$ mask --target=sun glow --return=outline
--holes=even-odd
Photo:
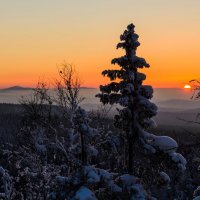
[[[187,84],[185,86],[184,84],[184,89],[191,89],[191,86]]]

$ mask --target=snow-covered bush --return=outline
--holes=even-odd
[[[193,199],[194,200],[200,200],[200,196],[198,196]]]
[[[150,199],[149,195],[147,193],[141,184],[138,178],[135,177],[129,174],[125,174],[116,178],[116,180],[115,180],[122,189],[122,191],[128,194],[129,194],[131,200],[137,200]]]
[[[72,200],[97,200],[97,199],[92,191],[87,188],[88,187],[82,186],[83,187],[79,188],[80,189],[76,192],[75,197],[72,198]]]
[[[8,173],[4,168],[0,166],[0,189],[1,189],[0,193],[0,197],[1,199],[10,200],[11,198],[13,187],[12,179]]]

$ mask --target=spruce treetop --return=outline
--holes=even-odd
[[[151,86],[142,85],[142,83],[146,78],[145,74],[138,72],[138,68],[150,67],[149,66],[145,59],[137,56],[136,53],[137,48],[140,44],[138,41],[139,36],[136,34],[134,28],[136,27],[131,23],[120,37],[120,41],[117,45],[117,49],[121,48],[125,50],[125,55],[121,57],[112,59],[111,63],[119,65],[120,69],[110,70],[103,70],[102,75],[106,76],[111,79],[111,83],[103,86],[101,84],[100,89],[102,93],[97,95],[100,99],[102,103],[107,104],[119,104],[124,107],[128,107],[133,110],[133,103],[135,108],[142,104],[146,104],[151,111],[152,115],[147,117],[151,117],[155,115],[157,107],[152,103],[148,101],[144,101],[144,99],[151,99],[153,95],[153,90]]]

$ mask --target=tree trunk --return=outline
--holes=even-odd
[[[131,137],[129,137],[128,146],[128,173],[131,175],[133,175],[133,138]]]
[[[81,160],[84,165],[85,165],[87,161],[86,162],[86,157],[85,146],[84,137],[82,133],[80,133],[81,139]]]
[[[132,110],[132,122],[130,127],[130,131],[129,135],[130,134],[127,138],[128,138],[128,173],[132,175],[133,175],[133,168],[134,152],[134,146],[137,140],[138,140],[139,134],[139,129],[138,129],[136,117],[134,112],[133,111],[135,110],[134,107],[130,110]]]

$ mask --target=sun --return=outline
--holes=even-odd
[[[191,86],[187,84],[185,86],[184,84],[184,89],[191,89]]]

